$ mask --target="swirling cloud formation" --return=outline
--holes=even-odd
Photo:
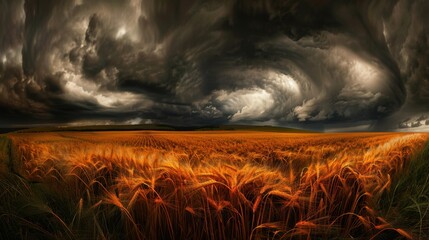
[[[425,24],[429,2],[422,0],[399,0],[387,1],[365,0],[346,1],[334,0],[290,0],[286,1],[266,0],[119,0],[115,1],[87,0],[58,1],[54,0],[0,0],[0,124],[69,123],[90,122],[125,123],[140,123],[149,122],[187,125],[233,123],[251,123],[304,126],[344,123],[377,122],[402,111],[404,105],[419,112],[429,111],[429,25]]]

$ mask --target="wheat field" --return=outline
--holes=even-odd
[[[10,154],[8,161],[4,160],[0,173],[3,179],[0,186],[2,202],[0,209],[2,239],[251,239],[412,239],[414,235],[408,230],[393,225],[376,210],[383,195],[391,191],[392,184],[403,175],[413,155],[422,149],[428,138],[428,134],[382,133],[346,133],[340,134],[288,133],[245,131],[206,131],[184,132],[152,131],[109,131],[103,132],[58,132],[9,134]]]

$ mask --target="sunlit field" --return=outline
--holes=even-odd
[[[427,218],[428,204],[420,205],[419,199],[401,208],[404,202],[417,196],[404,196],[407,187],[405,179],[410,179],[411,164],[425,147],[428,135],[397,133],[359,133],[337,134],[218,131],[172,132],[164,131],[113,131],[109,132],[79,132],[15,133],[1,139],[0,220],[0,239],[403,239],[422,238],[429,231]],[[401,222],[402,209],[415,209],[416,224],[411,217]],[[421,191],[428,192],[429,186],[423,185]]]

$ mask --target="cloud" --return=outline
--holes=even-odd
[[[272,97],[266,90],[262,89],[250,89],[244,90],[242,89],[237,91],[229,93],[224,91],[216,92],[215,95],[217,95],[215,99],[216,104],[222,106],[222,111],[227,114],[229,119],[234,122],[245,119],[248,120],[253,120],[263,118],[267,118],[267,110],[273,107],[274,101]]]
[[[281,125],[296,124],[335,124],[345,122],[398,120],[403,105],[417,113],[426,109],[429,98],[428,45],[428,27],[423,23],[429,6],[425,1],[400,0],[385,2],[370,0],[349,3],[338,1],[279,1],[271,0],[205,1],[193,0],[173,1],[135,0],[114,1],[88,0],[48,1],[1,1],[0,34],[0,110],[5,113],[0,124],[23,123],[66,123],[108,121],[117,123],[150,118],[153,122],[186,125],[237,122],[270,122]]]
[[[402,73],[407,84],[409,95],[408,102],[412,105],[425,108],[425,110],[429,110],[427,103],[429,100],[429,71],[426,66],[429,60],[429,51],[428,47],[429,41],[428,35],[429,27],[423,23],[429,8],[429,3],[426,1],[406,1],[402,0],[397,2],[391,13],[391,18],[384,23],[386,38],[387,43]]]

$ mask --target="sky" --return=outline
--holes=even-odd
[[[352,130],[361,131],[396,130],[403,131],[429,130],[429,26],[428,22],[429,0],[283,0],[63,0],[0,0],[0,127],[64,124],[69,125],[160,123],[185,126],[231,124],[271,125],[334,131]]]

